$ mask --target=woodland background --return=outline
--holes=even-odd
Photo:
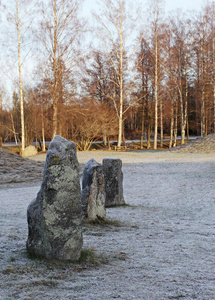
[[[54,135],[58,134],[75,142],[79,150],[88,150],[94,141],[103,141],[105,145],[116,138],[119,149],[127,139],[139,139],[141,149],[145,138],[147,142],[147,149],[163,147],[163,138],[168,136],[170,148],[176,146],[177,137],[180,136],[181,144],[188,140],[190,135],[198,135],[202,137],[215,132],[215,1],[208,1],[200,11],[183,13],[178,10],[165,16],[162,0],[151,0],[143,7],[132,6],[130,1],[120,0],[114,1],[106,0],[100,1],[100,10],[93,15],[90,22],[83,17],[81,13],[84,1],[72,0],[28,1],[20,0],[1,1],[0,9],[1,17],[0,23],[1,74],[0,105],[0,146],[6,142],[22,142],[22,149],[34,141],[39,141],[43,150],[45,150],[45,141],[51,140]]]

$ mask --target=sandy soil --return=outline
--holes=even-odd
[[[92,157],[101,162],[103,157],[120,157],[123,162],[124,184],[124,195],[126,202],[129,206],[107,209],[107,216],[110,223],[104,226],[98,226],[87,225],[84,229],[84,245],[83,249],[92,254],[93,258],[81,263],[61,263],[30,258],[26,253],[25,244],[27,236],[26,210],[29,203],[36,195],[40,187],[36,180],[26,184],[10,183],[6,189],[3,185],[0,191],[0,244],[0,299],[126,299],[215,299],[215,197],[214,188],[215,166],[215,153],[205,154],[171,153],[162,151],[122,153],[116,152],[78,152],[79,163],[84,164]],[[43,156],[35,156],[35,160],[44,160]]]

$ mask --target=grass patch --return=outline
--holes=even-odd
[[[10,262],[15,262],[16,261],[15,257],[10,257]]]
[[[17,273],[16,269],[14,267],[8,266],[7,268],[2,271],[2,274],[6,275],[13,274]]]
[[[108,259],[101,255],[98,255],[96,254],[94,249],[92,248],[88,248],[90,249],[84,249],[81,251],[81,255],[79,261],[79,263],[83,265],[98,266],[102,264],[106,264],[108,263]]]
[[[67,270],[71,268],[71,270],[78,271],[82,270],[87,267],[93,267],[98,266],[102,264],[107,264],[109,259],[105,258],[101,253],[101,255],[97,255],[93,248],[88,248],[90,249],[83,249],[82,248],[80,257],[78,261],[64,260],[51,259],[47,259],[43,257],[37,256],[31,253],[27,256],[37,264],[37,267],[43,266],[44,269],[44,266],[46,270],[59,270],[59,271],[63,270]]]
[[[32,286],[43,286],[52,287],[56,287],[58,285],[57,281],[53,280],[48,279],[50,280],[40,279],[42,280],[37,280],[31,281],[29,285]]]
[[[22,268],[14,266],[9,265],[9,266],[6,267],[2,272],[3,275],[9,275],[11,274],[22,275],[26,273],[26,270],[23,270]]]
[[[90,248],[92,249],[85,249],[81,251],[81,255],[79,261],[80,263],[84,263],[88,262],[93,263],[95,261],[96,257],[94,249]]]
[[[124,225],[123,223],[117,220],[108,219],[102,220],[104,219],[98,219],[93,221],[88,221],[86,222],[90,225],[96,226],[98,225],[103,227],[110,226],[119,227],[123,227]]]
[[[133,207],[133,206],[125,203],[124,204],[112,205],[111,205],[105,208],[111,208],[124,207]]]

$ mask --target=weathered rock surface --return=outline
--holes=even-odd
[[[104,177],[102,165],[97,162],[93,159],[90,159],[87,163],[84,168],[82,182],[82,204],[83,210],[89,221],[105,220],[106,216],[105,205],[105,190]]]
[[[103,167],[103,171],[105,180],[105,185],[106,199],[105,206],[108,207],[114,206],[126,204],[125,203],[123,195],[123,179],[122,166],[122,162],[120,159],[114,158],[104,158],[102,163]]]
[[[30,204],[27,210],[28,225],[29,233],[27,243],[27,250],[32,253],[49,259],[70,260],[75,261],[79,259],[83,242],[82,233],[82,216],[81,197],[79,173],[79,166],[76,154],[76,148],[74,144],[59,136],[55,136],[50,144],[46,159],[44,170],[43,180],[40,191],[35,199]]]
[[[38,154],[38,152],[35,146],[31,145],[27,146],[22,152],[22,156],[24,157],[33,156]]]

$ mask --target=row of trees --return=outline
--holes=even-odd
[[[58,134],[75,141],[80,149],[88,149],[92,141],[103,138],[105,143],[117,136],[119,149],[124,138],[139,137],[143,148],[143,139],[147,137],[147,148],[151,147],[151,140],[153,136],[153,148],[157,149],[158,139],[162,148],[164,133],[170,137],[169,147],[176,146],[177,135],[181,134],[181,143],[185,143],[185,134],[189,139],[189,134],[204,136],[215,131],[215,3],[211,2],[204,6],[201,12],[185,15],[177,11],[165,18],[162,0],[150,0],[146,17],[142,25],[143,16],[142,9],[129,6],[129,1],[121,0],[114,1],[106,0],[101,1],[100,10],[94,17],[96,25],[91,32],[85,20],[80,18],[81,1],[56,0],[44,1],[41,6],[37,2],[22,6],[22,18],[20,14],[20,0],[11,0],[2,10],[3,14],[8,14],[15,25],[17,41],[19,77],[19,91],[15,89],[12,96],[12,105],[8,106],[6,102],[7,95],[2,91],[0,111],[1,115],[0,134],[3,140],[22,140],[22,147],[36,139],[42,144],[44,151],[45,140],[50,140],[54,135]],[[31,27],[36,28],[34,35],[38,49],[33,48],[38,62],[32,83],[23,87],[22,76],[24,69],[22,59],[28,53],[29,47],[25,47],[32,38]],[[31,32],[31,37],[26,36],[27,31]],[[24,16],[28,16],[23,26]],[[95,43],[89,48],[92,39]],[[16,8],[13,15],[11,7]],[[34,18],[37,13],[36,23]]]

